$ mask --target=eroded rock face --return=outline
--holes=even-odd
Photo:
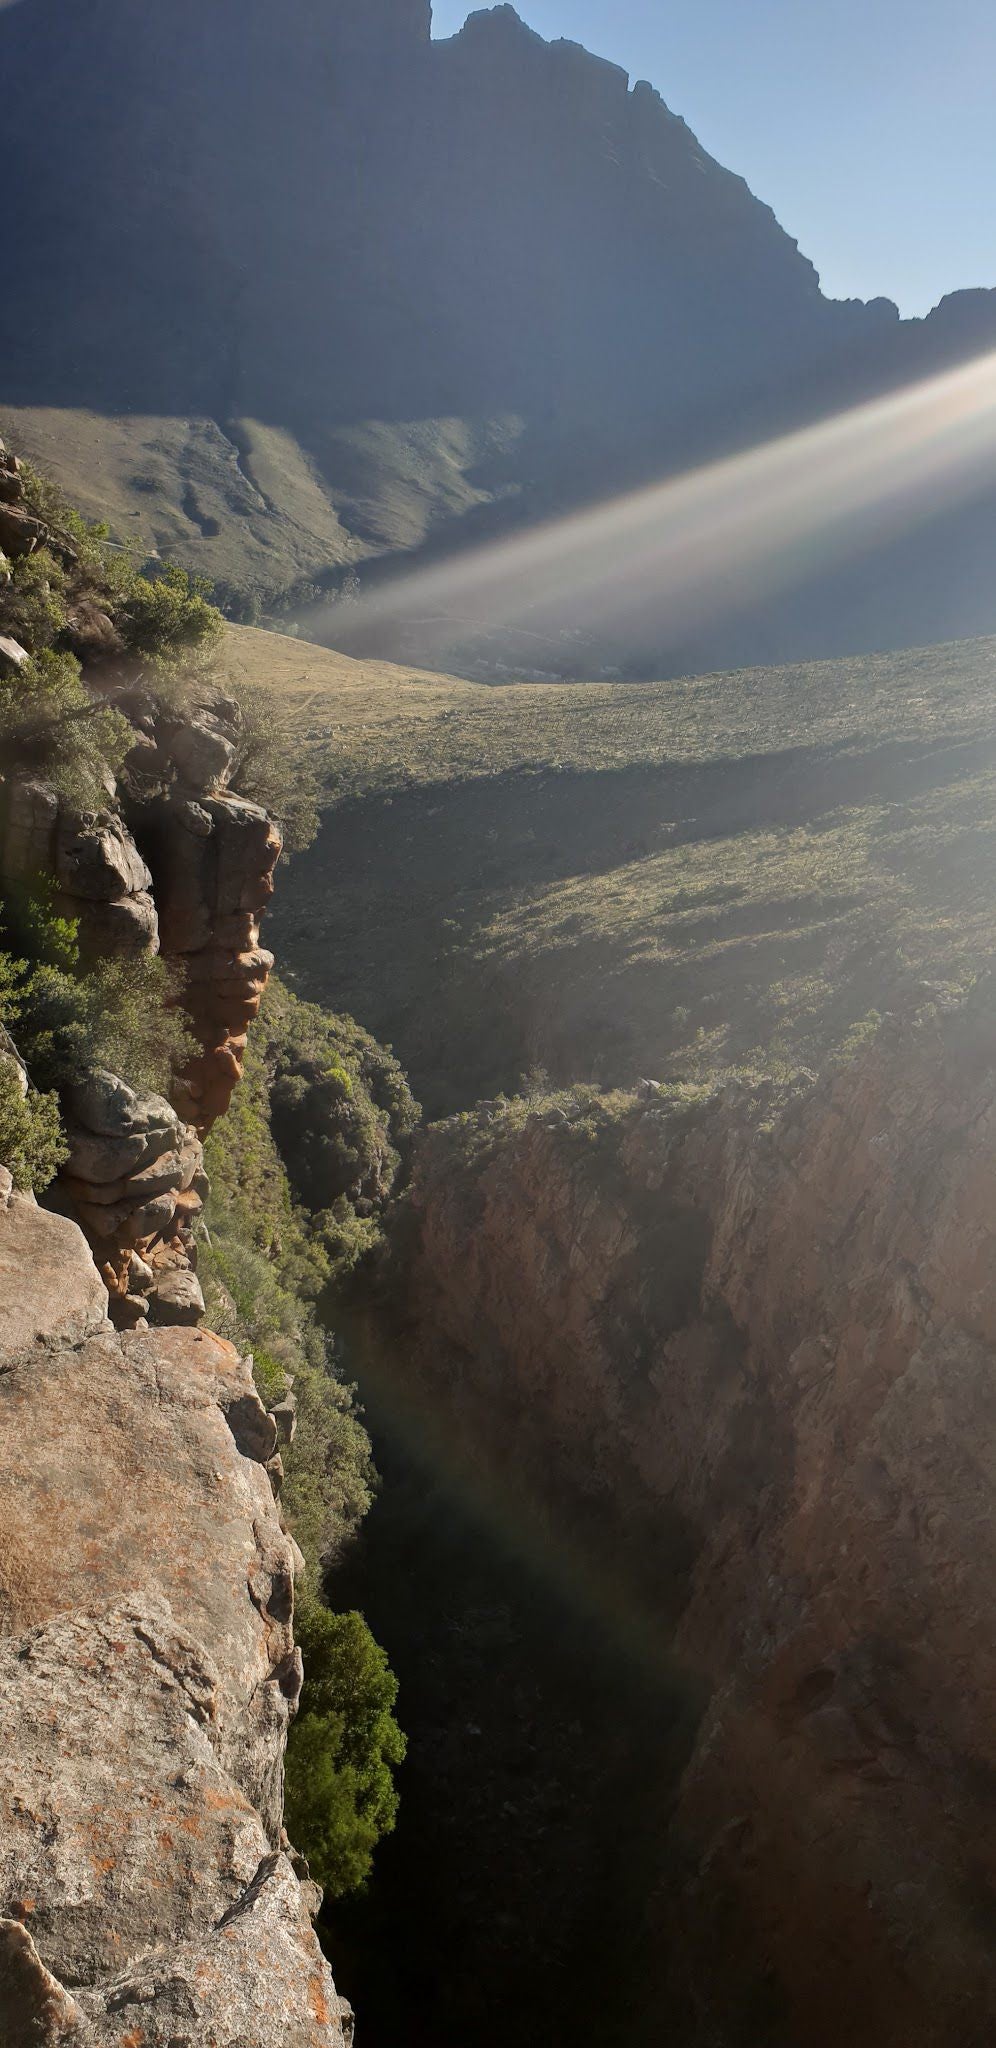
[[[53,1197],[82,1225],[110,1298],[114,1320],[129,1328],[151,1311],[158,1322],[189,1322],[199,1290],[192,1268],[196,1261],[194,1229],[207,1189],[201,1144],[193,1128],[185,1124],[167,1100],[149,1091],[132,1089],[117,1076],[100,1070],[66,1092],[64,1121],[71,1154],[59,1174]],[[185,1289],[178,1284],[181,1275],[189,1282]]]
[[[61,911],[78,923],[81,948],[85,958],[139,955],[158,951],[158,921],[151,891],[152,878],[123,820],[110,812],[98,815],[63,812],[58,819],[55,842],[55,873]]]
[[[164,952],[181,964],[185,978],[185,1006],[203,1050],[185,1076],[175,1098],[187,1121],[203,1136],[227,1108],[241,1075],[249,1025],[257,1016],[274,957],[260,946],[260,920],[273,894],[273,873],[283,845],[278,825],[260,806],[228,794],[190,796],[181,789],[161,810],[150,842]]]
[[[281,1528],[266,1467],[277,1440],[245,1364],[229,1345],[194,1329],[87,1336],[85,1290],[77,1287],[75,1326],[40,1308],[27,1346],[21,1324],[0,1326],[0,1418],[7,1458],[0,1547],[0,1985],[3,2041],[12,2043],[161,2044],[161,2048],[345,2048],[349,2020],[318,1947],[282,1830],[282,1751],[302,1679],[292,1628],[296,1549]],[[41,1304],[65,1296],[69,1237],[93,1279],[80,1234],[65,1220],[34,1209],[36,1290]],[[31,1204],[0,1213],[0,1246],[8,1219]]]
[[[242,1072],[248,1029],[258,1013],[274,958],[260,946],[260,921],[273,892],[273,873],[283,845],[279,828],[263,808],[228,791],[242,723],[239,705],[216,690],[179,711],[128,677],[116,650],[101,639],[100,616],[76,622],[94,641],[99,686],[132,723],[135,738],[120,792],[108,777],[106,810],[77,813],[43,782],[0,775],[0,888],[54,884],[56,908],[77,925],[82,962],[166,954],[176,969],[178,991],[201,1049],[174,1087],[174,1107],[104,1074],[68,1093],[66,1108],[71,1152],[53,1197],[84,1229],[120,1327],[133,1327],[150,1313],[157,1324],[195,1322],[204,1309],[196,1276],[195,1229],[207,1191],[200,1141],[229,1104]],[[0,451],[0,477],[15,496],[23,490],[18,464]]]
[[[992,2040],[996,2015],[991,1929],[996,1865],[996,1750],[991,1705],[996,1678],[993,1373],[996,1340],[994,998],[985,987],[963,1008],[884,1030],[856,1065],[774,1115],[731,1095],[679,1116],[649,1095],[602,1146],[543,1114],[484,1145],[467,1165],[465,1131],[428,1133],[415,1175],[413,1248],[398,1280],[408,1318],[405,1366],[474,1449],[543,1496],[613,1503],[618,1522],[650,1539],[668,1515],[682,1531],[660,1635],[707,1703],[661,1855],[658,1997],[685,1999],[708,2043],[754,2040],[746,2014],[764,2012],[764,2040],[781,2048],[931,2048]]]
[[[82,1234],[72,1222],[39,1209],[32,1199],[12,1191],[6,1174],[6,1195],[0,1189],[0,1356],[14,1352],[30,1355],[34,1347],[81,1343],[107,1325],[107,1297]]]

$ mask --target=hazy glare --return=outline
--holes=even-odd
[[[894,537],[988,484],[996,455],[996,352],[965,366],[727,460],[400,578],[363,598],[357,616],[379,624],[415,619],[435,627],[440,654],[469,627],[554,633],[564,616],[585,629],[625,632],[635,645],[665,625],[672,635],[749,606],[766,593],[785,588]]]
[[[699,0],[518,0],[518,12],[544,36],[570,36],[652,82],[719,160],[745,176],[815,263],[830,296],[892,297],[906,314],[924,313],[949,290],[996,283],[996,9],[990,0],[821,0],[819,7],[794,0]],[[466,0],[433,0],[436,34],[452,34],[470,11]]]

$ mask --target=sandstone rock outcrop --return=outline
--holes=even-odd
[[[35,1345],[79,1344],[107,1325],[107,1296],[81,1232],[69,1220],[42,1211],[31,1198],[12,1192],[9,1187],[5,1196],[0,1188],[0,1353],[25,1352]]]
[[[177,1272],[187,1273],[194,1286],[187,1289],[187,1304],[194,1300],[196,1252],[194,1229],[207,1189],[200,1139],[165,1099],[149,1091],[131,1089],[118,1076],[99,1071],[66,1092],[65,1121],[70,1153],[50,1197],[81,1223],[110,1296],[114,1319],[127,1328],[158,1303],[157,1320],[171,1320],[168,1311]],[[176,1321],[190,1321],[189,1313],[179,1313]]]
[[[996,1845],[993,1720],[996,1554],[993,1538],[996,1148],[992,988],[983,984],[965,1006],[886,1026],[858,1062],[780,1109],[736,1091],[679,1110],[653,1094],[592,1144],[583,1120],[537,1114],[502,1138],[500,1118],[468,1156],[465,1126],[427,1133],[415,1172],[411,1250],[398,1238],[403,1369],[478,1458],[501,1463],[506,1484],[613,1520],[647,1558],[670,1520],[676,1530],[669,1581],[650,1593],[643,1626],[708,1702],[676,1795],[654,1911],[666,1966],[656,1996],[689,2001],[703,2042],[753,2040],[743,2015],[764,2012],[763,2039],[782,2048],[931,2048],[992,2040],[996,2012],[991,1926]]]
[[[203,1135],[227,1108],[241,1074],[249,1024],[257,1016],[274,957],[260,946],[260,920],[273,894],[273,873],[283,845],[279,827],[262,807],[229,793],[192,792],[181,783],[170,799],[161,805],[149,835],[150,859],[156,879],[163,953],[179,962],[185,977],[185,1006],[203,1050],[188,1070],[175,1098],[186,1119]]]
[[[192,1329],[114,1334],[93,1309],[93,1270],[75,1225],[16,1200],[0,1217],[0,1250],[28,1211],[35,1231],[19,1280],[34,1290],[35,1313],[0,1324],[0,1415],[8,1452],[0,1565],[0,1732],[6,1769],[0,1799],[0,2034],[10,2044],[78,2043],[101,2048],[144,2042],[150,2048],[345,2048],[351,2027],[309,1923],[310,1891],[297,1878],[281,1827],[283,1745],[302,1679],[293,1639],[293,1581],[299,1555],[281,1528],[266,1470],[277,1435],[253,1388],[251,1372],[229,1345]]]
[[[103,1073],[69,1092],[65,1106],[71,1152],[51,1199],[82,1224],[110,1297],[117,1325],[129,1328],[150,1313],[156,1323],[191,1324],[204,1312],[196,1268],[195,1228],[207,1190],[200,1140],[227,1108],[241,1074],[249,1024],[256,1017],[274,960],[260,945],[260,921],[272,894],[282,833],[266,811],[228,788],[239,757],[241,714],[238,703],[208,684],[175,702],[149,688],[135,672],[114,623],[91,602],[79,600],[67,627],[93,695],[115,707],[130,722],[135,741],[117,783],[106,773],[106,808],[81,812],[25,768],[0,773],[0,890],[49,889],[53,908],[76,927],[83,965],[164,954],[176,970],[178,991],[200,1050],[175,1085],[172,1105]],[[66,562],[75,558],[67,535],[28,516],[21,464],[0,445],[0,514],[39,528],[35,535]],[[29,658],[15,640],[0,636],[0,676]]]

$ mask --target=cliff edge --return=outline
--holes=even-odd
[[[993,1589],[993,1198],[996,1179],[992,982],[983,978],[965,1002],[932,1004],[915,1020],[885,1020],[849,1065],[781,1101],[743,1086],[681,1094],[645,1083],[640,1101],[491,1105],[427,1132],[418,1150],[406,1228],[397,1227],[394,1284],[400,1386],[421,1389],[423,1411],[513,1498],[571,1528],[580,1553],[612,1586],[611,1614],[635,1617],[643,1655],[666,1659],[700,1703],[691,1754],[673,1791],[648,1902],[656,1956],[645,2011],[674,2015],[677,2038],[787,2048],[933,2048],[990,2041],[996,2017],[992,1940],[996,1838],[992,1702]]]
[[[315,1888],[301,1882],[281,1823],[283,1747],[302,1681],[292,1630],[296,1547],[283,1530],[266,1469],[277,1429],[255,1393],[250,1370],[229,1344],[195,1329],[114,1333],[86,1244],[76,1226],[15,1195],[0,1206],[0,1403],[7,1454],[0,1589],[0,1719],[5,1767],[0,1803],[0,2037],[9,2048],[69,2043],[134,2048],[345,2048],[352,2028],[310,1924]]]

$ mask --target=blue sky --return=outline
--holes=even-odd
[[[893,297],[905,313],[924,313],[948,290],[973,285],[996,286],[996,0],[518,0],[518,12],[545,37],[568,36],[651,81],[718,159],[745,176],[815,263],[831,296]],[[453,34],[470,10],[466,0],[434,0],[434,33]]]

